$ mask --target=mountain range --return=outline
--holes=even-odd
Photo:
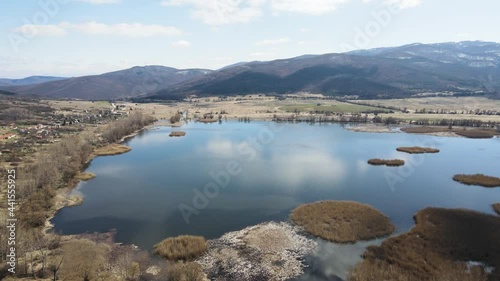
[[[160,66],[143,66],[99,75],[70,78],[28,85],[16,86],[0,86],[0,89],[23,95],[32,95],[54,98],[107,99],[132,98],[136,100],[160,100],[181,99],[188,95],[207,96],[229,96],[254,93],[279,95],[304,91],[339,97],[364,98],[399,98],[431,93],[445,93],[459,95],[484,95],[494,98],[500,98],[500,44],[491,42],[469,41],[467,42],[431,44],[413,44],[397,47],[362,50],[339,54],[307,55],[286,59],[237,63],[217,70],[195,69],[182,70]]]

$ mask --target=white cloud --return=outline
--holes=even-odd
[[[278,45],[290,42],[290,39],[288,38],[279,38],[275,39],[269,39],[256,42],[255,44],[261,46],[271,46]]]
[[[25,24],[14,29],[14,32],[23,34],[27,37],[34,36],[62,36],[66,34],[66,30],[56,25],[41,25]]]
[[[173,47],[180,48],[189,48],[193,45],[189,42],[184,40],[178,40],[180,41],[173,42],[172,45]]]
[[[301,14],[319,15],[326,14],[335,11],[339,5],[349,2],[351,0],[275,0],[271,2],[271,7],[275,13],[284,12],[303,13]]]
[[[243,23],[248,22],[262,15],[262,6],[265,4],[266,0],[166,0],[162,1],[162,6],[180,6],[187,5],[192,7],[191,13],[193,17],[200,20],[206,24],[211,25],[221,25],[235,23]]]
[[[91,4],[115,4],[121,2],[121,0],[75,0],[73,1],[84,2]]]
[[[396,5],[401,9],[415,8],[416,7],[422,4],[422,0],[386,0],[384,3],[387,5]]]
[[[83,33],[97,35],[113,35],[135,37],[166,36],[182,35],[182,31],[175,27],[160,25],[148,25],[137,23],[127,24],[129,23],[110,24],[96,23],[98,22],[89,22],[76,24],[67,22],[63,22],[56,25],[24,25],[16,28],[14,32],[22,33],[28,35],[30,34],[44,36],[56,36],[64,35],[69,31],[75,30]]]

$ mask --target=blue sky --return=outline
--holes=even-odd
[[[500,2],[489,0],[462,1],[444,0],[22,0],[0,0],[0,77],[17,78],[35,75],[76,76],[102,73],[140,65],[162,65],[180,68],[204,68],[215,69],[241,61],[268,60],[291,57],[307,54],[318,54],[387,46],[395,46],[417,42],[426,43],[473,40],[500,42],[500,16]]]

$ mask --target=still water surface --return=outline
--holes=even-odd
[[[323,200],[351,200],[369,204],[386,214],[397,227],[397,232],[408,231],[413,225],[412,216],[419,210],[429,206],[472,209],[493,214],[490,205],[500,201],[500,190],[462,185],[453,181],[452,176],[458,173],[481,173],[500,176],[500,139],[478,140],[459,138],[445,138],[399,133],[391,134],[358,133],[345,130],[339,125],[282,124],[278,127],[266,122],[239,123],[227,122],[219,124],[190,123],[181,128],[188,133],[184,138],[171,138],[167,136],[172,129],[168,127],[158,127],[145,132],[124,143],[132,147],[132,151],[124,155],[100,157],[93,160],[87,171],[96,174],[96,178],[79,185],[76,191],[82,193],[85,199],[82,205],[60,210],[53,220],[55,231],[68,234],[117,230],[116,241],[135,244],[144,249],[149,249],[164,238],[187,234],[216,238],[224,233],[271,220],[280,221],[287,220],[290,211],[300,204]],[[321,262],[299,280],[331,280],[333,275],[345,278],[345,271],[356,262],[367,244],[378,244],[380,240],[352,245],[337,245],[320,241],[323,251],[319,252]],[[196,189],[202,192],[207,184],[216,182],[209,174],[227,171],[227,163],[238,164],[238,174],[230,177],[230,182],[196,215],[191,215],[187,224],[179,209],[180,204],[192,207]],[[413,156],[395,151],[398,146],[428,145],[441,149],[441,153]],[[370,158],[403,158],[408,162],[403,168],[375,167],[365,163]]]

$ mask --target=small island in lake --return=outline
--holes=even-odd
[[[429,148],[414,146],[416,147],[398,147],[396,150],[400,152],[403,152],[411,154],[415,154],[434,153],[439,153],[440,151],[439,149]]]
[[[496,203],[492,205],[493,208],[496,213],[500,215],[500,203]]]
[[[368,164],[377,166],[381,166],[383,165],[391,167],[403,166],[405,163],[405,161],[404,160],[396,159],[391,160],[377,159],[370,159],[369,161],[368,159]]]
[[[178,131],[174,131],[170,133],[169,136],[172,137],[182,137],[186,135],[186,132]]]
[[[360,241],[364,241],[386,236],[394,232],[395,227],[386,216],[374,208],[368,205],[350,201],[322,201],[314,203],[301,205],[292,211],[291,216],[291,220],[296,224],[304,228],[304,230],[312,235],[319,237],[332,242],[341,243],[354,243]]]
[[[454,180],[461,183],[468,185],[476,185],[480,186],[493,188],[494,187],[500,187],[500,178],[491,176],[487,176],[482,174],[468,175],[460,174],[454,176],[453,179]]]

